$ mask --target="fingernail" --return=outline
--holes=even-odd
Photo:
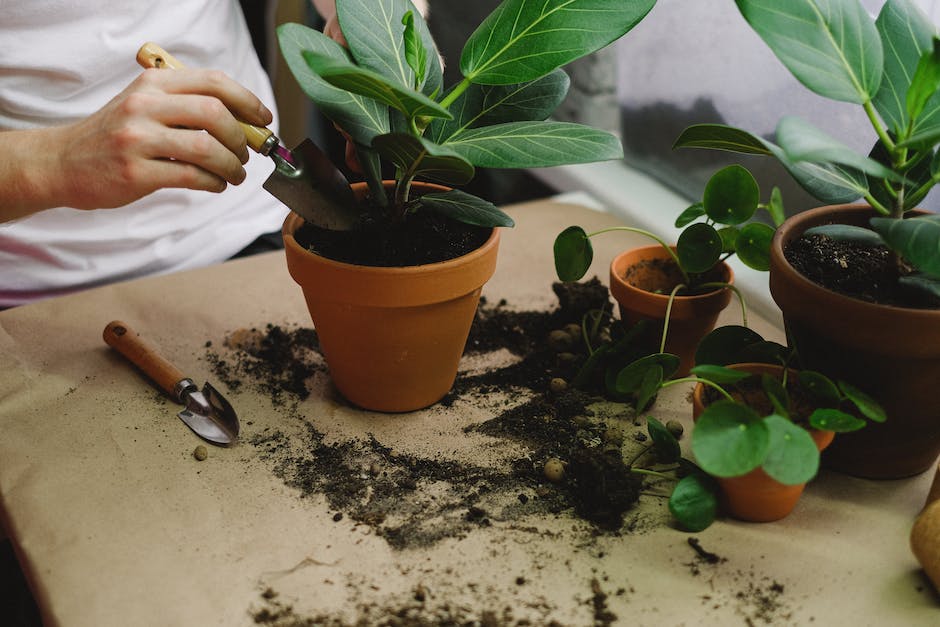
[[[259,105],[258,113],[260,118],[265,125],[270,123],[273,119],[273,115],[271,111],[263,104]]]

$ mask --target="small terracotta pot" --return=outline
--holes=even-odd
[[[769,522],[781,519],[790,514],[798,502],[807,484],[788,485],[780,483],[766,474],[760,467],[742,476],[730,478],[715,478],[721,489],[721,499],[723,507],[736,519],[751,522]],[[779,376],[782,371],[782,366],[757,363],[743,363],[726,366],[733,369],[746,371],[755,374],[771,374]],[[693,420],[697,420],[705,408],[704,395],[706,386],[700,383],[693,388]],[[835,432],[810,429],[809,432],[820,452],[826,449],[834,440]],[[791,369],[791,375],[797,374]]]
[[[292,212],[285,221],[283,231],[288,269],[293,279],[301,286],[335,387],[351,402],[366,409],[388,412],[404,412],[423,408],[440,400],[451,389],[476,310],[482,287],[495,271],[500,233],[496,228],[481,247],[459,258],[438,263],[407,267],[382,267],[360,266],[331,260],[310,252],[299,245],[293,235],[304,220]],[[427,191],[448,189],[436,185],[415,183],[413,189]],[[365,184],[353,184],[354,191],[360,195],[366,192]]]
[[[786,260],[783,253],[786,246],[810,227],[833,223],[868,226],[868,220],[877,214],[868,206],[838,205],[812,209],[793,216],[776,230],[771,249],[769,282],[771,294],[782,312],[788,336],[800,355],[803,367],[822,372],[833,379],[846,380],[871,395],[883,405],[888,415],[887,422],[870,424],[864,429],[841,436],[822,459],[828,467],[857,476],[872,478],[897,478],[918,474],[932,467],[940,453],[940,403],[937,399],[937,383],[940,379],[940,310],[913,309],[874,304],[845,296],[821,287],[797,272]]]
[[[612,262],[610,268],[610,292],[619,305],[621,320],[630,328],[642,319],[654,321],[647,334],[648,341],[659,344],[670,294],[655,293],[640,286],[655,284],[655,268],[647,262],[672,260],[667,252],[659,244],[633,249],[620,254]],[[730,302],[731,290],[725,288],[694,296],[676,296],[670,314],[665,350],[680,357],[678,376],[684,376],[694,364],[694,354],[700,340],[713,329],[720,313]],[[734,279],[733,271],[729,265],[722,263],[720,280],[731,285]]]

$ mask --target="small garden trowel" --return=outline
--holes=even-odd
[[[352,209],[355,205],[355,198],[347,180],[323,151],[309,139],[305,139],[293,150],[288,150],[269,129],[240,122],[244,131],[250,147],[261,155],[271,157],[276,167],[263,185],[265,189],[309,223],[329,230],[351,230],[355,224],[358,215]],[[137,52],[137,61],[142,67],[176,69],[185,66],[155,43],[146,43]]]
[[[139,368],[175,401],[186,406],[177,416],[199,436],[210,443],[227,446],[235,443],[240,429],[238,418],[232,406],[207,381],[201,392],[194,382],[158,353],[153,346],[121,321],[112,321],[104,328],[103,340]]]

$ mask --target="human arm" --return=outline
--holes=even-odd
[[[188,69],[169,72],[154,69],[145,71],[125,89],[93,115],[70,124],[36,129],[0,132],[4,149],[0,157],[0,221],[10,221],[53,207],[66,206],[82,209],[109,208],[124,205],[165,186],[220,192],[229,184],[239,184],[245,177],[243,165],[249,158],[244,134],[235,117],[262,126],[271,123],[271,114],[253,94],[218,71]]]

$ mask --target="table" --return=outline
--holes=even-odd
[[[15,547],[47,625],[242,625],[379,624],[393,614],[442,625],[446,619],[484,624],[655,625],[815,624],[822,625],[936,625],[940,603],[906,545],[910,526],[926,497],[930,476],[875,483],[823,471],[790,517],[777,523],[749,524],[724,520],[693,536],[673,528],[663,499],[644,495],[619,533],[602,532],[564,508],[548,513],[530,507],[546,494],[534,489],[499,495],[486,483],[486,469],[503,468],[527,454],[523,445],[473,430],[503,403],[518,402],[519,393],[501,392],[407,414],[385,415],[356,410],[337,400],[322,369],[309,378],[310,397],[303,401],[277,400],[247,384],[234,391],[219,385],[242,418],[242,440],[230,449],[210,447],[205,462],[192,457],[199,440],[175,417],[176,407],[100,340],[105,323],[117,317],[131,324],[196,380],[216,380],[225,340],[233,331],[274,325],[287,330],[312,327],[299,289],[290,279],[281,253],[272,253],[194,271],[117,284],[0,313],[0,521]],[[538,311],[553,308],[551,242],[561,228],[578,223],[590,230],[616,223],[613,216],[547,199],[508,208],[518,225],[504,233],[497,273],[483,291],[489,302]],[[428,464],[479,465],[482,478],[465,485],[424,478],[375,520],[349,514],[357,506],[317,492],[315,482],[338,468],[377,502],[380,476],[401,471],[401,459]],[[613,254],[642,240],[617,233],[597,238],[593,273],[605,281]],[[657,401],[656,417],[690,422],[687,391],[674,386]],[[779,321],[751,317],[751,325],[770,339],[780,340]],[[473,491],[482,507],[450,507],[459,492]],[[417,525],[396,527],[414,536],[382,532],[410,515]],[[305,485],[298,469],[315,457],[319,463]],[[710,563],[687,542],[691,536],[719,560]],[[326,464],[328,454],[345,455],[346,469]],[[720,322],[736,321],[741,313],[731,306]]]

